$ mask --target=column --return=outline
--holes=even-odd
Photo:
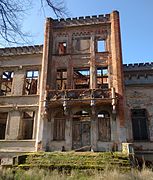
[[[91,54],[90,63],[90,89],[95,89],[96,87],[96,73],[95,58],[95,39],[94,35],[91,36],[90,45],[90,50]]]
[[[111,13],[111,46],[112,64],[112,75],[113,87],[114,87],[119,99],[118,98],[117,113],[117,117],[116,122],[119,121],[117,130],[119,133],[119,141],[121,142],[125,140],[126,139],[125,130],[125,114],[124,95],[124,89],[123,72],[122,57],[121,38],[120,31],[119,12],[117,11],[115,11]]]
[[[66,146],[66,150],[71,150],[72,148],[72,120],[73,120],[71,116],[70,116],[66,118],[65,131],[65,136]]]
[[[23,91],[25,76],[25,72],[22,70],[16,70],[14,73],[13,81],[12,86],[12,94],[15,95],[23,95]]]
[[[37,123],[36,142],[36,146],[35,144],[36,151],[45,149],[45,144],[42,143],[45,142],[43,134],[45,127],[44,127],[46,123],[44,125],[44,119],[46,122],[45,106],[46,94],[46,90],[49,88],[51,88],[51,78],[53,78],[51,75],[52,57],[52,20],[51,18],[47,18],[45,26],[44,42],[43,49],[42,65],[41,69],[40,86],[40,91],[39,104],[38,119]]]
[[[98,127],[97,123],[97,119],[96,114],[92,114],[91,119],[91,149],[92,147],[93,151],[97,151],[97,127]]]
[[[112,72],[113,80],[113,87],[114,87],[116,92],[118,93],[119,97],[119,107],[118,109],[119,113],[120,125],[123,126],[124,126],[124,120],[125,122],[124,113],[124,102],[123,98],[124,92],[123,74],[122,59],[121,41],[120,32],[119,14],[117,11],[114,11],[111,15],[111,48],[112,60],[112,64],[113,74]]]

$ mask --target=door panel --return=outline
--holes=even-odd
[[[72,141],[73,147],[71,148],[76,149],[86,146],[90,146],[90,124],[89,120],[88,122],[73,121],[72,136]]]
[[[102,141],[110,141],[111,137],[110,121],[110,119],[108,118],[98,118],[98,128],[99,140]]]
[[[72,134],[73,148],[73,149],[77,149],[81,147],[81,123],[79,122],[73,122]]]
[[[82,125],[82,146],[89,146],[90,144],[90,126],[89,122],[83,122],[81,123]]]

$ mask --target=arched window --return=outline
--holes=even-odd
[[[100,111],[102,112],[98,113],[98,133],[99,141],[110,141],[111,139],[111,135],[110,120],[110,116],[108,112],[106,111]]]
[[[147,140],[149,139],[148,135],[148,131],[147,122],[148,121],[146,109],[132,109],[131,112],[132,123],[133,135],[133,139],[136,140]]]

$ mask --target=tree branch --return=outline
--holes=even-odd
[[[27,33],[23,32],[21,26],[23,19],[27,11],[30,9],[32,0],[0,0],[0,40],[4,40],[6,42],[11,44],[14,43],[19,44],[23,44],[28,43],[28,37],[30,37]],[[40,0],[43,11],[45,12],[46,7],[50,8],[53,11],[57,18],[62,18],[68,16],[68,13],[64,3],[64,0]]]

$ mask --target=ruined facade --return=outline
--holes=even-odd
[[[152,150],[153,128],[152,93],[151,91],[153,80],[152,76],[153,72],[151,64],[122,65],[122,56],[120,32],[119,13],[115,11],[110,14],[97,16],[62,19],[60,21],[49,18],[46,20],[44,44],[42,46],[7,48],[0,49],[0,148],[0,156],[16,153],[30,152],[42,150],[47,151],[65,150],[68,151],[83,148],[82,150],[107,151],[121,150],[122,142],[128,142],[133,143],[136,150],[146,151]]]

